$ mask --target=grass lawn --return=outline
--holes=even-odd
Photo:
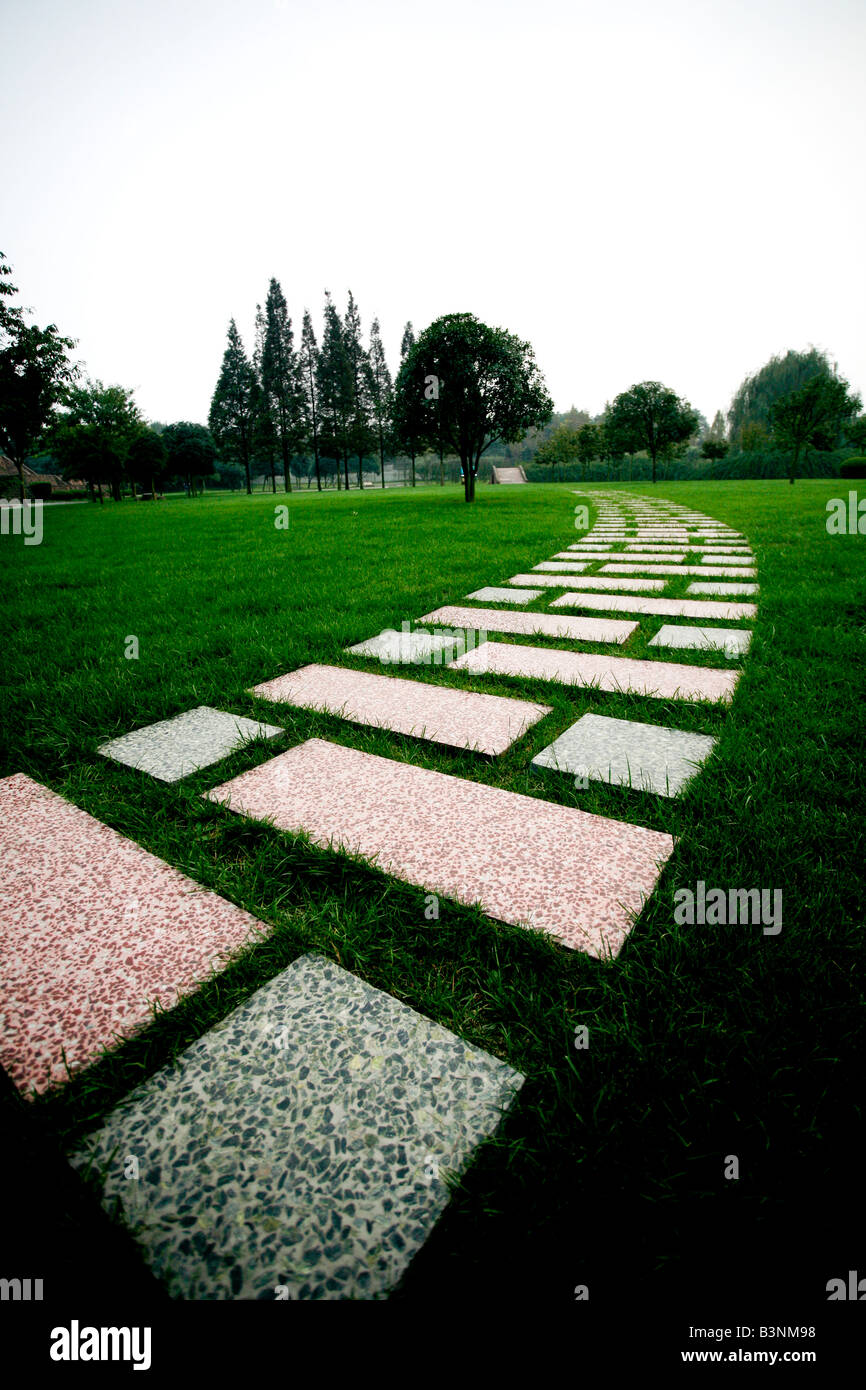
[[[731,707],[696,705],[420,667],[397,671],[421,680],[541,700],[554,711],[497,760],[254,700],[247,687],[314,660],[375,668],[342,648],[535,565],[575,541],[573,484],[481,489],[471,509],[457,487],[287,497],[290,527],[278,530],[270,495],[45,509],[42,545],[0,537],[4,698],[1,775],[23,771],[275,927],[273,934],[211,983],[53,1095],[25,1105],[7,1084],[1,1111],[15,1143],[4,1146],[4,1190],[33,1215],[28,1240],[95,1295],[121,1276],[146,1299],[161,1297],[157,1285],[64,1166],[61,1152],[136,1086],[303,952],[316,950],[525,1073],[528,1080],[499,1138],[482,1150],[394,1299],[573,1302],[575,1285],[588,1284],[593,1306],[719,1295],[820,1306],[828,1279],[865,1264],[855,1222],[862,1179],[862,979],[864,536],[829,536],[824,504],[849,484],[821,481],[624,485],[622,492],[681,501],[743,532],[755,548],[761,592],[753,642]],[[202,703],[284,725],[287,747],[312,735],[673,833],[678,845],[619,959],[600,963],[532,932],[495,924],[478,911],[443,900],[438,922],[425,920],[423,893],[347,856],[325,852],[203,800],[200,792],[274,755],[258,745],[171,787],[97,756],[98,743]],[[530,758],[587,710],[719,736],[714,758],[680,798],[672,800],[530,770]],[[675,925],[674,892],[701,879],[710,887],[783,890],[783,929],[774,937],[753,926]],[[666,619],[645,616],[622,654],[665,659],[646,644]],[[668,659],[727,667],[723,656],[676,652]],[[574,1049],[575,1027],[589,1025],[589,1050]],[[739,1157],[740,1179],[724,1178],[726,1156]],[[138,637],[139,659],[124,658],[127,637]]]

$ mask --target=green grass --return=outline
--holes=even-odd
[[[840,482],[625,485],[624,492],[680,500],[744,532],[756,551],[761,589],[755,634],[732,707],[695,705],[415,667],[414,678],[541,700],[553,713],[496,761],[254,700],[246,688],[311,660],[359,665],[342,648],[535,565],[574,541],[572,485],[483,489],[470,509],[456,487],[289,497],[290,528],[277,531],[271,496],[45,509],[42,546],[2,536],[4,707],[1,773],[25,772],[274,926],[273,934],[198,992],[60,1090],[28,1107],[9,1091],[1,1103],[25,1150],[52,1162],[129,1091],[306,950],[316,950],[526,1073],[527,1084],[500,1137],[485,1147],[395,1297],[411,1301],[512,1296],[570,1301],[575,1284],[589,1283],[593,1300],[672,1298],[707,1287],[801,1291],[857,1264],[843,1204],[862,1167],[858,1046],[862,1041],[862,678],[864,651],[863,538],[827,535],[824,504]],[[312,735],[673,833],[677,848],[618,961],[599,963],[533,933],[495,924],[478,911],[443,900],[438,923],[424,919],[424,893],[346,855],[328,853],[200,799],[203,790],[274,755],[259,744],[169,787],[97,756],[99,742],[202,703],[283,724],[288,746]],[[595,784],[577,791],[569,779],[530,770],[530,758],[587,710],[718,735],[716,754],[679,800]],[[675,926],[674,892],[701,879],[711,886],[782,888],[785,920],[779,937],[764,937],[759,927]],[[45,1205],[57,1249],[102,1230],[91,1198],[67,1183]],[[665,620],[646,617],[622,654],[659,657],[646,643]],[[670,659],[726,667],[723,656],[674,652]],[[740,1181],[723,1179],[727,1154],[740,1156]],[[574,1029],[589,1025],[589,1051],[574,1050]],[[139,660],[123,658],[128,636],[139,639]],[[135,1263],[123,1244],[113,1258]]]

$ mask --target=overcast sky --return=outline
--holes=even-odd
[[[866,398],[866,118],[866,3],[846,0],[430,0],[4,0],[2,7],[0,240],[25,304],[79,342],[76,354],[94,377],[131,387],[148,419],[205,421],[232,315],[251,349],[254,314],[272,275],[281,281],[297,331],[306,306],[320,337],[323,291],[330,288],[342,313],[351,287],[367,330],[378,315],[393,372],[406,319],[419,331],[443,313],[469,311],[532,342],[558,410],[576,404],[593,412],[637,380],[660,379],[712,419],[744,377],[774,353],[815,343]]]

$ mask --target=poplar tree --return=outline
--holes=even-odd
[[[304,401],[298,361],[294,348],[294,337],[285,297],[278,280],[271,278],[265,309],[265,331],[262,358],[262,384],[273,423],[274,432],[282,459],[286,491],[291,492],[290,464],[292,458],[302,447],[304,435]]]
[[[323,338],[318,360],[317,373],[318,396],[322,426],[321,433],[323,452],[336,460],[339,490],[341,464],[345,471],[345,487],[349,488],[348,465],[352,392],[351,376],[344,343],[342,325],[330,293],[326,291],[325,301]]]
[[[222,458],[240,463],[245,473],[247,494],[252,492],[250,468],[256,406],[256,377],[254,369],[248,358],[234,318],[229,323],[227,343],[217,384],[210,407],[208,424]]]
[[[374,439],[370,424],[371,411],[369,361],[361,340],[362,334],[360,314],[350,289],[348,296],[348,304],[343,326],[343,339],[349,382],[348,446],[357,457],[359,488],[363,488],[363,459],[373,446]]]
[[[305,430],[306,443],[313,450],[316,481],[318,491],[322,490],[319,450],[319,409],[317,379],[318,349],[309,311],[305,309],[304,314],[299,358],[300,374],[304,398]]]
[[[385,444],[390,439],[393,409],[393,385],[384,352],[378,319],[374,319],[371,327],[368,365],[369,391],[373,421],[377,436],[380,460],[381,486],[385,489]]]

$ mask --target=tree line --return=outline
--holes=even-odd
[[[725,418],[719,411],[711,425],[685,400],[659,381],[637,383],[608,403],[599,417],[575,409],[557,416],[530,344],[467,313],[445,315],[416,337],[411,321],[404,326],[397,378],[391,378],[376,318],[364,343],[360,311],[351,291],[342,317],[326,290],[321,344],[305,309],[298,342],[280,282],[271,278],[264,306],[257,305],[253,350],[249,356],[232,318],[206,427],[196,422],[147,423],[126,388],[86,379],[68,357],[75,344],[52,325],[39,329],[10,300],[16,294],[7,260],[0,252],[0,447],[16,465],[23,499],[25,461],[46,448],[67,478],[81,478],[101,501],[104,485],[119,500],[125,485],[152,495],[170,479],[180,479],[190,494],[215,471],[241,478],[251,493],[254,467],[265,470],[276,492],[278,473],[291,493],[292,472],[349,489],[351,472],[363,489],[365,468],[373,459],[383,488],[387,458],[407,459],[414,487],[418,460],[438,458],[439,482],[444,482],[444,457],[458,458],[466,501],[473,501],[480,459],[497,444],[502,456],[565,470],[577,463],[584,477],[590,463],[649,458],[654,482],[658,463],[696,452],[710,460],[761,449],[787,452],[791,481],[806,454],[846,445],[866,449],[866,421],[860,398],[817,349],[773,358],[739,387]]]
[[[789,480],[793,481],[810,451],[820,455],[843,449],[866,449],[866,415],[860,413],[863,403],[824,352],[811,348],[772,357],[760,370],[744,378],[725,415],[718,410],[711,426],[689,403],[658,382],[643,382],[618,395],[596,419],[573,407],[566,417],[558,417],[540,439],[526,441],[524,458],[551,469],[551,477],[577,463],[585,480],[589,464],[599,462],[615,465],[638,456],[650,459],[652,481],[656,480],[657,462],[677,460],[686,454],[717,462],[731,455],[773,455],[785,458]]]

